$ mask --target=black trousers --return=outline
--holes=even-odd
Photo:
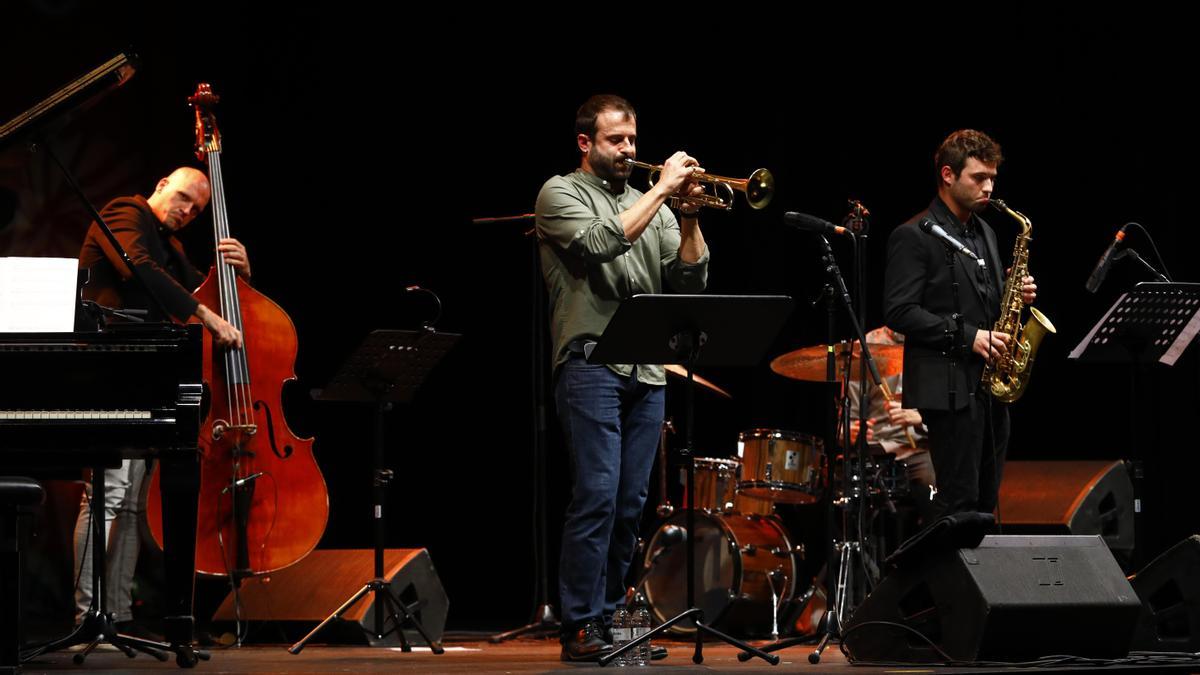
[[[934,510],[937,517],[968,511],[991,512],[995,511],[1009,438],[1009,416],[1007,406],[995,401],[987,393],[969,397],[969,405],[958,411],[920,410],[922,417],[929,430],[930,453],[936,475],[937,493],[934,499]]]

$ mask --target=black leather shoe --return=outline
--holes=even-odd
[[[612,651],[612,646],[604,641],[604,628],[601,619],[594,618],[581,625],[578,629],[565,635],[562,643],[561,660],[569,662],[594,661]]]

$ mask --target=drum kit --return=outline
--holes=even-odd
[[[677,511],[666,502],[658,508],[661,524],[645,546],[640,586],[657,624],[687,609],[679,581],[685,574],[686,504],[695,508],[696,602],[712,624],[732,633],[757,638],[778,638],[781,611],[795,599],[817,596],[820,590],[797,584],[805,551],[776,513],[776,505],[815,505],[827,498],[838,500],[866,495],[888,500],[908,493],[903,470],[890,456],[873,457],[865,463],[870,480],[843,481],[841,457],[836,458],[830,471],[821,437],[786,430],[759,428],[739,433],[735,458],[695,457],[695,501],[684,495],[684,508]],[[775,359],[770,366],[775,373],[797,380],[826,382],[827,346],[819,345],[790,352]],[[890,344],[869,346],[883,376],[900,373],[902,349]],[[857,368],[858,353],[846,354],[845,344],[836,346],[840,367]],[[696,385],[728,398],[729,394],[709,381],[696,377]],[[682,636],[694,636],[693,627],[677,623],[671,631]],[[843,494],[847,483],[856,494]],[[665,446],[669,421],[662,437]]]

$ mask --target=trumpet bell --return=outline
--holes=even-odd
[[[752,209],[759,210],[765,208],[770,202],[773,196],[775,188],[775,183],[773,175],[770,171],[764,168],[760,168],[752,173],[746,183],[745,190],[747,202]]]

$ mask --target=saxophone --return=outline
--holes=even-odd
[[[992,331],[1006,333],[1012,337],[1006,350],[1000,354],[993,363],[985,364],[981,382],[988,387],[995,398],[1004,403],[1012,403],[1019,399],[1027,388],[1036,354],[1042,340],[1047,333],[1055,333],[1056,329],[1047,317],[1036,308],[1030,307],[1032,319],[1022,327],[1021,316],[1025,306],[1022,295],[1022,280],[1028,273],[1028,246],[1031,239],[1032,224],[1029,218],[1007,206],[1003,200],[991,199],[989,203],[1019,221],[1023,227],[1015,242],[1011,269],[1006,280],[1001,306],[1001,314]]]

